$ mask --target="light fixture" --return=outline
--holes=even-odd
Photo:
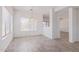
[[[31,8],[30,11],[30,19],[34,18],[33,17],[33,8]]]

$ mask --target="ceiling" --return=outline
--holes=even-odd
[[[50,7],[46,6],[15,6],[14,9],[16,11],[23,11],[30,12],[30,10],[31,8],[34,13],[38,13],[47,14],[48,13],[50,8],[55,8],[53,7],[52,7],[48,6]]]
[[[49,14],[50,7],[51,8],[55,8],[54,9],[58,10],[64,7],[65,6],[61,7],[63,6],[15,6],[13,7],[15,11],[21,11],[30,12],[31,8],[33,12],[33,13],[40,14]]]

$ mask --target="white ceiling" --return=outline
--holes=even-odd
[[[15,6],[14,9],[15,11],[19,11],[17,10],[22,11],[30,12],[30,9],[32,9],[34,13],[38,13],[47,14],[48,13],[50,8],[55,8],[53,7],[52,7],[48,6],[50,7],[46,6]]]
[[[55,8],[57,12],[58,9],[59,10],[65,6],[15,6],[13,7],[15,11],[21,11],[30,12],[30,9],[32,9],[33,13],[42,14],[48,14],[50,9],[51,8]]]

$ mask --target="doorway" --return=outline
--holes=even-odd
[[[65,41],[68,41],[69,43],[69,21],[68,12],[68,8],[65,8],[61,10],[56,12],[56,16],[59,26],[58,24],[60,33],[60,38]]]

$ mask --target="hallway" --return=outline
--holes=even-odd
[[[37,36],[31,36],[25,37],[15,38],[10,44],[6,50],[6,52],[72,52],[79,51],[79,46],[78,48],[79,44],[79,43],[75,42],[77,43],[69,43],[68,40],[68,33],[62,32],[61,34],[62,38],[60,39],[53,40],[49,39],[48,38],[41,35]]]

